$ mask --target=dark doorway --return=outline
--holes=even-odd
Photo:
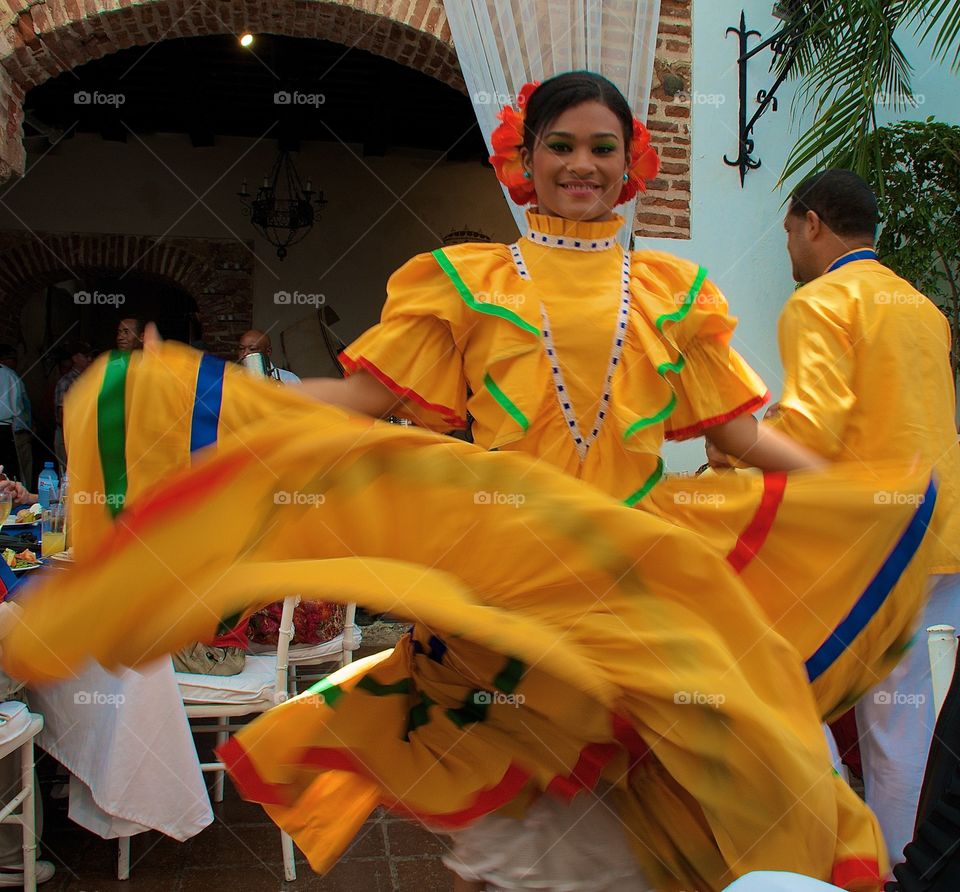
[[[155,322],[164,338],[193,344],[201,340],[195,299],[187,292],[169,281],[131,273],[122,277],[105,274],[92,274],[51,287],[47,295],[47,346],[52,346],[63,340],[80,340],[88,342],[96,353],[115,348],[116,330],[120,319],[135,318]]]

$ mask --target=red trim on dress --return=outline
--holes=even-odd
[[[631,776],[633,772],[650,754],[650,749],[636,730],[625,717],[612,713],[612,726],[614,737],[627,752],[629,757],[629,773]]]
[[[340,362],[352,373],[361,368],[369,373],[398,396],[410,400],[423,408],[441,415],[443,421],[453,427],[460,428],[467,428],[467,421],[459,417],[451,408],[438,404],[431,403],[411,389],[403,386],[391,378],[368,359],[362,356],[353,359],[344,352],[339,353]]]
[[[397,803],[387,806],[390,811],[412,818],[439,829],[458,829],[499,808],[516,797],[530,780],[530,774],[512,763],[497,784],[477,793],[471,805],[457,812],[436,814],[418,811]],[[244,799],[262,804],[292,806],[279,794],[284,785],[272,784],[263,779],[243,747],[234,736],[222,746],[215,749],[215,755],[222,761]],[[335,748],[310,748],[301,758],[299,764],[328,770],[347,771],[378,782],[352,753],[347,750]]]
[[[787,478],[786,472],[764,472],[763,477],[763,493],[755,515],[741,533],[734,547],[725,558],[736,573],[740,573],[755,557],[768,537],[784,495]]]
[[[835,885],[845,889],[850,888],[852,884],[868,882],[875,883],[879,889],[883,879],[880,874],[878,861],[871,858],[846,858],[835,863],[830,881]]]
[[[705,429],[725,423],[741,415],[755,411],[769,401],[771,395],[768,390],[761,396],[756,396],[731,411],[715,417],[702,420],[688,427],[667,432],[665,438],[671,440],[681,440],[700,435]]]
[[[581,750],[578,760],[569,776],[555,776],[546,787],[547,792],[565,801],[571,800],[575,795],[583,790],[593,790],[596,786],[604,768],[622,749],[619,745],[611,743],[591,743]]]
[[[224,765],[242,796],[245,800],[268,805],[286,806],[290,804],[280,798],[278,792],[280,786],[263,781],[254,764],[236,737],[230,737],[224,744],[215,748],[214,754]]]
[[[249,645],[249,640],[247,636],[247,628],[251,619],[247,617],[228,631],[209,642],[204,642],[207,646],[218,647],[237,647],[247,652]]]
[[[472,805],[458,812],[435,814],[420,812],[398,804],[387,806],[389,810],[395,813],[413,818],[434,828],[452,830],[461,829],[476,820],[496,810],[517,797],[530,780],[530,776],[526,771],[515,764],[511,763],[501,780],[493,787],[482,790],[476,796]]]

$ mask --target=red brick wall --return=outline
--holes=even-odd
[[[170,281],[191,295],[196,302],[205,341],[211,352],[233,359],[240,336],[252,326],[254,243],[231,240],[191,238],[157,238],[116,234],[52,233],[18,231],[0,231],[0,338],[16,344],[20,340],[19,321],[25,295],[84,272],[114,274],[132,271]]]
[[[683,80],[684,91],[692,93],[691,79],[692,59],[691,26],[691,0],[662,0],[651,101],[648,113],[648,124],[652,141],[661,157],[661,175],[648,186],[648,193],[638,200],[635,230],[638,236],[690,239],[690,190],[691,144],[690,136],[691,104],[683,95],[670,97],[663,89],[663,79],[672,74]]]
[[[342,0],[336,3],[313,0],[235,0],[231,2],[203,3],[189,0],[0,0],[0,182],[23,171],[25,157],[22,142],[23,98],[26,91],[53,76],[123,48],[179,37],[250,31],[327,39],[366,50],[416,68],[460,90],[464,88],[442,0]],[[649,185],[649,193],[639,202],[635,226],[638,235],[690,238],[690,106],[663,91],[662,79],[670,73],[678,75],[690,91],[691,47],[691,0],[662,0],[655,72],[648,123],[662,160],[661,176]]]
[[[144,45],[172,38],[241,32],[266,33],[327,39],[371,52],[416,68],[462,91],[464,87],[441,0],[342,0],[336,3],[313,0],[237,0],[199,3],[194,0],[17,0],[0,0],[0,180],[23,172],[24,152],[22,144],[23,94],[33,86],[91,60],[134,45]]]

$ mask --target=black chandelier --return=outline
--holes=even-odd
[[[277,257],[282,260],[287,254],[287,248],[303,240],[310,231],[315,221],[315,205],[319,211],[327,204],[322,191],[315,193],[312,189],[312,181],[308,178],[304,188],[289,152],[281,150],[269,175],[264,178],[255,198],[248,192],[246,179],[242,184],[241,191],[237,193],[244,207],[243,213],[250,216],[251,222],[257,230],[269,243],[277,248]]]

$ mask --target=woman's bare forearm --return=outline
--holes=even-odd
[[[359,370],[346,379],[322,378],[306,379],[295,385],[290,385],[311,398],[377,418],[387,417],[398,404],[399,398],[389,388],[367,372]]]
[[[753,416],[746,414],[720,425],[707,429],[704,433],[720,451],[736,458],[750,466],[770,471],[783,471],[822,468],[830,464],[827,460],[770,426],[756,421]]]

